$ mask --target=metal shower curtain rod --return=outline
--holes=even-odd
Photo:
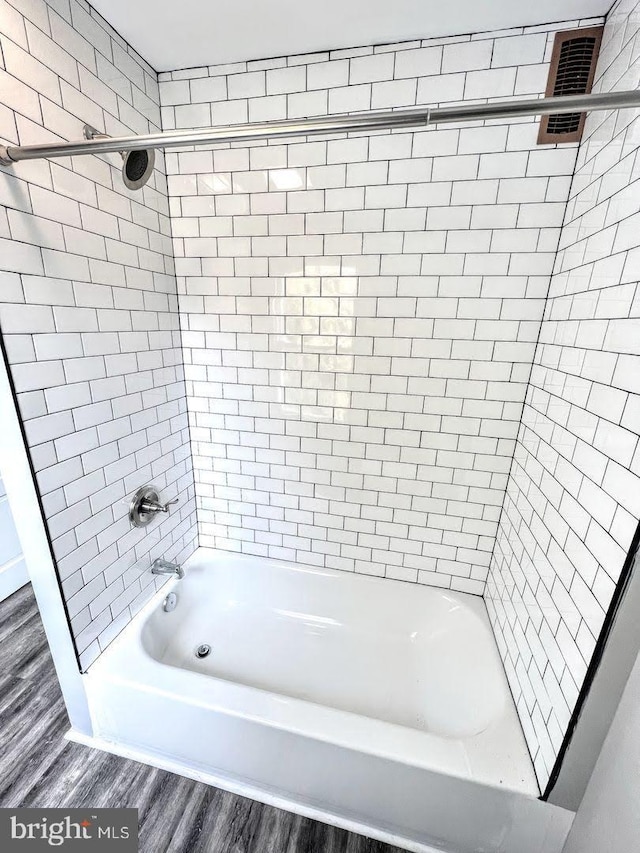
[[[278,121],[206,128],[194,130],[173,130],[136,136],[110,137],[100,136],[80,141],[21,146],[0,146],[0,163],[5,165],[24,160],[162,148],[283,138],[428,126],[438,124],[520,117],[524,116],[632,108],[640,108],[640,89],[597,94],[560,96],[538,99],[526,99],[479,104],[463,104],[458,106],[384,111],[376,111],[302,119],[295,121]]]

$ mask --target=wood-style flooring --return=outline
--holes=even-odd
[[[305,818],[166,772],[64,740],[63,736],[69,725],[31,585],[26,586],[0,604],[0,807],[136,807],[139,812],[139,848],[142,853],[400,853],[397,848]]]

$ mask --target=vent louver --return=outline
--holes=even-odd
[[[546,92],[546,97],[565,95],[587,94],[591,91],[599,49],[602,37],[603,27],[593,27],[556,33]],[[538,144],[577,142],[581,137],[585,119],[585,113],[568,113],[542,117],[538,137]]]

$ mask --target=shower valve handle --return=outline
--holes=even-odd
[[[158,487],[148,484],[138,489],[132,497],[129,503],[129,520],[134,527],[146,527],[156,517],[158,513],[168,513],[171,505],[178,503],[178,498],[162,503],[160,499]]]
[[[158,501],[152,500],[143,500],[140,506],[143,513],[155,513],[160,512],[169,513],[169,506],[176,504],[180,501],[176,498],[163,504]]]

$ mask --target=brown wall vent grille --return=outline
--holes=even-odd
[[[546,97],[566,95],[586,94],[591,91],[599,49],[602,38],[603,27],[593,27],[560,32],[556,33],[546,92]],[[581,139],[585,118],[584,112],[542,116],[538,138],[538,144],[577,142]]]

